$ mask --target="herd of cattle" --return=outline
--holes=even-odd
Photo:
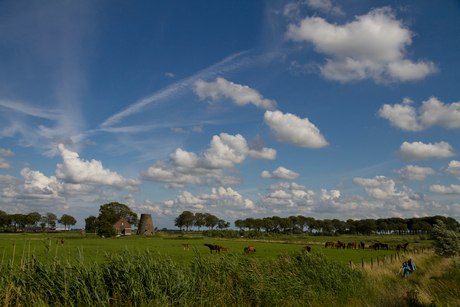
[[[337,243],[331,242],[325,242],[325,248],[331,247],[335,247],[338,249],[352,248],[353,249],[365,249],[365,244],[361,241],[358,245],[354,242],[347,243],[339,241]],[[217,252],[224,251],[228,253],[228,249],[218,245],[204,244],[206,246],[210,249],[211,254],[215,250],[217,255]],[[389,245],[384,243],[376,243],[368,246],[371,250],[389,249]],[[249,246],[244,248],[244,254],[248,254],[251,252],[256,252],[255,246]],[[402,250],[407,251],[407,247],[409,243],[401,244],[396,246],[396,251]],[[302,248],[307,252],[311,252],[311,246],[306,246]],[[186,247],[189,251],[189,244],[182,244],[185,251]]]

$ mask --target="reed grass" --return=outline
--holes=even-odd
[[[20,266],[14,267],[12,271],[0,271],[0,300],[4,306],[280,306],[317,306],[346,305],[371,291],[368,274],[360,270],[354,270],[338,262],[330,260],[320,253],[309,254],[302,252],[285,253],[270,261],[257,260],[240,253],[202,257],[197,251],[195,259],[187,266],[175,262],[165,255],[156,253],[126,250],[121,253],[106,255],[106,261],[100,265],[96,262],[87,263],[81,253],[71,262],[63,258],[41,262],[32,256],[27,270],[22,270]]]

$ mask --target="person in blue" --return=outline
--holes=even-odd
[[[413,263],[411,259],[409,259],[408,262],[408,266],[409,266],[411,271],[410,271],[411,273],[415,271],[416,270],[416,266],[414,262]]]
[[[409,277],[409,275],[411,271],[411,269],[408,263],[409,262],[405,262],[403,265],[403,271],[404,269],[403,274],[405,279],[408,279]]]

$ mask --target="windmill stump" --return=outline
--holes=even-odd
[[[137,232],[138,235],[155,235],[155,231],[153,225],[151,214],[141,214],[140,220]]]

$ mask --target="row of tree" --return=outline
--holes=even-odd
[[[46,213],[44,216],[37,212],[32,212],[28,214],[8,214],[5,212],[0,210],[0,226],[5,230],[12,228],[14,228],[14,231],[21,230],[28,228],[34,228],[39,227],[43,230],[47,227],[52,228],[56,228],[56,223],[63,225],[66,230],[68,225],[69,228],[77,223],[76,219],[70,215],[64,214],[59,219],[55,214],[51,213]]]
[[[199,231],[201,227],[205,226],[210,229],[214,229],[217,225],[217,228],[221,230],[226,229],[230,227],[230,223],[218,218],[210,213],[193,213],[189,211],[183,211],[179,216],[175,218],[174,222],[174,226],[180,227],[181,232],[183,227],[186,227],[187,232],[190,227],[197,227]]]
[[[437,220],[441,220],[445,224],[447,228],[453,230],[459,227],[460,225],[456,220],[450,217],[438,216],[405,219],[396,217],[383,219],[374,219],[354,220],[350,219],[343,221],[336,219],[332,219],[317,220],[312,217],[307,217],[300,215],[283,218],[276,216],[257,219],[249,218],[242,220],[239,219],[235,221],[235,227],[241,230],[246,229],[259,231],[263,229],[267,232],[286,233],[321,232],[325,233],[352,234],[387,234],[391,233],[404,234],[428,234]]]
[[[343,221],[336,219],[328,219],[318,220],[312,217],[299,216],[280,217],[276,216],[271,217],[238,219],[234,222],[235,227],[240,230],[261,231],[276,233],[293,233],[298,234],[306,232],[313,233],[360,234],[388,234],[392,233],[403,234],[428,234],[437,220],[441,220],[447,228],[453,230],[459,227],[460,225],[454,218],[441,216],[437,216],[418,218],[411,218],[405,219],[396,217],[381,219],[370,219],[356,220],[350,219]],[[230,223],[224,221],[209,213],[193,213],[189,211],[184,211],[174,219],[174,225],[181,229],[185,227],[187,231],[192,227],[197,227],[198,231],[204,226],[213,229],[216,227],[222,230],[230,227]]]

